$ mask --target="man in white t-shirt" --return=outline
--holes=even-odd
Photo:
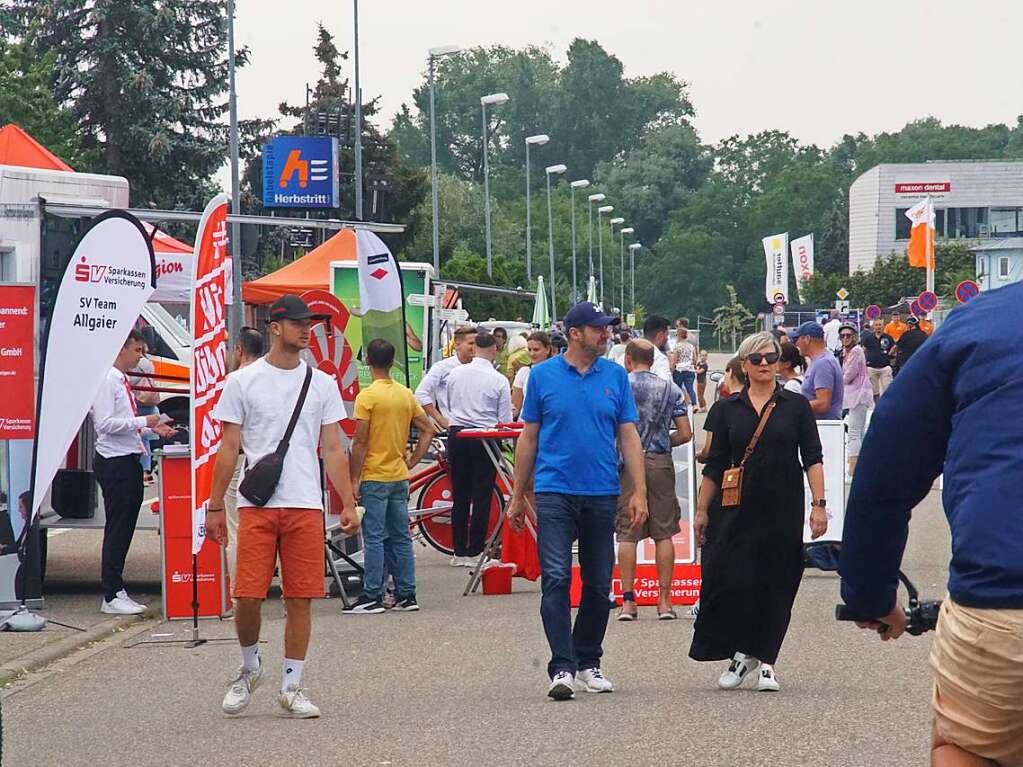
[[[251,702],[251,694],[264,674],[258,651],[262,601],[266,598],[278,556],[286,609],[284,665],[277,715],[291,718],[318,718],[320,710],[307,699],[300,685],[311,628],[311,599],[324,597],[323,491],[317,454],[319,446],[327,475],[342,499],[341,530],[351,535],[359,528],[347,457],[342,445],[339,423],[346,415],[335,379],[318,370],[311,370],[309,388],[286,452],[280,478],[271,499],[259,507],[238,490],[239,517],[234,589],[236,629],[244,662],[221,704],[226,714],[238,714]],[[310,369],[299,355],[309,344],[311,320],[325,317],[312,314],[300,298],[287,294],[270,307],[271,348],[267,355],[230,375],[213,415],[224,425],[206,518],[207,535],[223,545],[228,541],[223,497],[232,477],[240,446],[248,471],[263,457],[275,451],[283,438]]]
[[[823,325],[825,345],[832,353],[837,352],[842,346],[840,338],[840,331],[842,324],[838,312],[833,310],[830,314],[830,320]]]
[[[668,347],[669,323],[666,318],[656,315],[651,315],[644,321],[643,332],[643,337],[654,345],[654,363],[650,371],[660,378],[670,383],[672,383],[671,364],[665,351]]]

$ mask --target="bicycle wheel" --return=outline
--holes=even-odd
[[[454,553],[452,537],[450,510],[422,518],[419,527],[425,540],[433,547],[443,554],[450,555]],[[443,473],[431,480],[420,493],[417,506],[422,509],[430,508],[437,502],[451,502],[453,498],[449,474]],[[494,489],[491,498],[490,518],[488,522],[487,537],[491,535],[496,527],[504,510],[504,498]]]

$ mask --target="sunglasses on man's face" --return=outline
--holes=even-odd
[[[855,334],[846,332],[848,333],[842,333],[840,334],[840,338],[854,338]]]
[[[765,362],[769,365],[777,364],[780,356],[776,351],[764,354],[758,353],[750,353],[747,358],[750,363],[755,366],[758,366]]]

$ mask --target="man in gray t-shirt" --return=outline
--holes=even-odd
[[[842,367],[831,351],[827,348],[824,338],[824,329],[817,323],[811,321],[801,324],[798,329],[789,333],[790,338],[802,355],[810,361],[801,389],[802,394],[809,402],[817,420],[841,420],[844,394],[844,381]]]
[[[649,516],[640,529],[631,528],[628,509],[632,488],[627,476],[623,475],[616,528],[619,545],[618,557],[623,593],[623,601],[618,620],[634,620],[637,614],[634,589],[637,543],[648,537],[654,540],[659,586],[658,615],[660,619],[671,619],[677,617],[671,605],[671,584],[675,555],[672,537],[678,532],[681,513],[675,490],[675,475],[671,452],[672,447],[686,443],[693,437],[681,389],[670,381],[666,381],[651,371],[654,361],[654,345],[646,340],[635,340],[628,343],[624,360],[639,417],[638,429],[643,450]]]

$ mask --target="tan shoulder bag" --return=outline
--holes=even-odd
[[[766,406],[755,431],[745,450],[743,457],[738,466],[733,466],[724,472],[721,485],[721,508],[735,508],[741,505],[744,466],[754,451],[769,418],[776,404],[776,397],[773,397]]]

